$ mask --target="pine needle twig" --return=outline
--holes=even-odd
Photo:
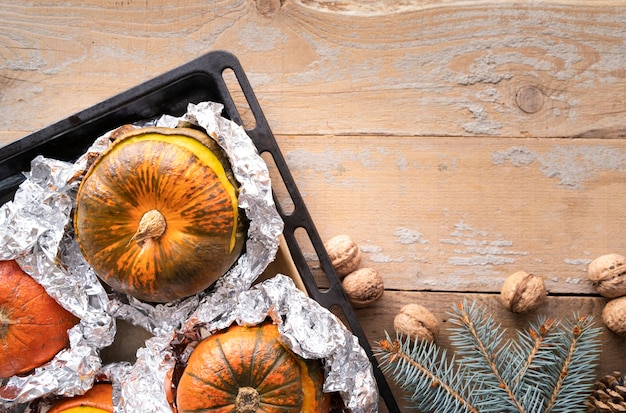
[[[601,329],[595,327],[591,317],[575,317],[574,321],[569,324],[563,331],[563,345],[557,351],[559,358],[557,379],[553,386],[553,391],[549,398],[545,411],[547,413],[569,413],[571,405],[583,404],[588,395],[585,391],[592,386],[594,379],[594,370],[599,352],[599,342],[595,340],[588,340],[589,337],[596,337]]]
[[[517,341],[503,339],[505,331],[480,306],[463,302],[454,307],[451,322],[454,326],[451,341],[456,350],[448,362],[445,350],[441,351],[436,344],[426,341],[413,341],[398,334],[392,340],[388,334],[375,350],[384,374],[390,374],[397,383],[410,394],[410,399],[420,412],[471,413],[511,412],[520,413],[565,413],[584,409],[584,403],[592,387],[594,376],[593,370],[599,354],[599,328],[595,328],[591,317],[575,317],[573,322],[561,323],[551,318],[541,318],[527,329],[518,333]]]
[[[458,348],[457,353],[461,355],[468,368],[481,375],[484,385],[484,392],[490,392],[503,393],[517,413],[527,413],[525,408],[520,402],[513,391],[509,380],[504,376],[514,362],[509,358],[504,357],[508,346],[501,346],[504,332],[486,312],[483,308],[478,307],[475,302],[468,306],[465,301],[456,305],[456,316],[451,319],[452,323],[458,325],[451,338],[452,343]],[[516,375],[514,373],[510,379],[515,379]]]
[[[410,347],[411,341],[400,336],[392,340],[387,333],[386,338],[379,343],[380,349],[379,355],[387,367],[386,373],[392,372],[396,377],[402,377],[402,386],[406,391],[414,387],[411,393],[414,398],[419,396],[422,404],[427,404],[432,400],[438,400],[440,404],[445,405],[447,412],[479,413],[478,409],[471,405],[463,394],[463,388],[454,387],[460,382],[452,377],[455,372],[452,368],[454,360],[447,364],[444,350],[440,355],[436,345],[428,341],[414,342],[414,347]],[[392,370],[391,366],[396,366]]]
[[[541,365],[546,362],[545,357],[546,352],[542,350],[551,348],[550,338],[553,336],[554,331],[558,324],[553,318],[540,318],[538,324],[531,324],[528,329],[523,331],[518,334],[518,352],[522,355],[525,360],[520,369],[519,374],[515,379],[515,383],[523,381],[532,365],[538,364]],[[554,357],[548,357],[548,362],[552,361]]]

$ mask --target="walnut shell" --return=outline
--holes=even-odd
[[[394,329],[401,334],[405,336],[409,336],[415,340],[425,340],[435,342],[439,334],[439,321],[434,314],[425,307],[419,304],[411,303],[402,307],[394,319]]]
[[[333,266],[338,276],[341,278],[358,269],[361,262],[361,251],[357,244],[347,235],[337,235],[328,240],[324,245]]]
[[[542,278],[533,274],[530,274],[524,271],[519,271],[507,277],[502,287],[500,297],[501,303],[508,309],[515,313],[531,312],[539,308],[544,301],[547,295],[547,290]]]
[[[376,270],[369,268],[361,268],[350,273],[343,279],[342,284],[351,304],[356,308],[361,308],[369,305],[381,298],[384,292],[384,283],[382,278]]]
[[[607,328],[616,334],[622,336],[626,336],[626,296],[615,298],[609,301],[605,306],[602,313],[602,319]]]
[[[607,298],[614,298],[626,295],[626,257],[619,254],[612,253],[610,254],[602,255],[591,262],[588,268],[588,276],[598,293]]]

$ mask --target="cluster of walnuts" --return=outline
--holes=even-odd
[[[600,295],[609,299],[604,308],[602,314],[603,321],[607,328],[619,335],[626,335],[626,257],[615,253],[602,255],[591,262],[588,268],[588,276],[592,284]]]
[[[384,292],[383,280],[376,270],[369,268],[361,268],[361,251],[357,244],[347,235],[338,235],[326,241],[325,246],[333,266],[352,305],[357,308],[366,307],[381,298]],[[588,267],[588,276],[598,293],[609,299],[602,312],[602,320],[608,329],[619,335],[626,335],[626,257],[619,254],[607,254],[594,259]],[[524,313],[537,310],[544,302],[548,293],[542,277],[523,271],[517,271],[506,278],[501,288],[500,301],[506,308],[515,313]],[[394,319],[394,328],[399,332],[415,339],[436,340],[439,330],[439,320],[424,306],[412,303],[402,307]]]
[[[383,280],[377,271],[371,268],[361,267],[361,251],[357,244],[347,235],[337,235],[326,241],[324,245],[336,273],[342,281],[342,285],[351,304],[356,308],[369,306],[382,297],[384,290]],[[395,330],[406,336],[410,336],[414,339],[423,339],[435,342],[439,331],[439,321],[428,309],[418,304],[406,304],[394,318],[394,326]]]
[[[609,299],[602,312],[602,319],[607,328],[618,335],[626,335],[626,257],[619,254],[611,253],[599,257],[592,261],[588,267],[587,274],[592,284],[600,295]],[[514,313],[522,313],[536,310],[544,302],[547,295],[547,290],[541,277],[523,271],[519,271],[507,277],[502,287],[500,297],[502,304]]]
[[[342,286],[351,304],[356,308],[360,308],[368,306],[381,298],[384,292],[384,284],[383,279],[377,271],[372,268],[360,267],[362,255],[359,247],[349,236],[341,234],[333,237],[326,241],[324,245],[333,267],[337,275],[342,281]]]

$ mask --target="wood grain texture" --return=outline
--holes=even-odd
[[[0,0],[0,147],[218,48],[228,50],[239,58],[322,238],[344,233],[353,237],[363,250],[364,264],[381,272],[387,289],[380,303],[357,312],[372,344],[391,328],[393,318],[403,303],[419,302],[432,309],[444,323],[450,303],[466,297],[484,303],[508,329],[522,328],[529,319],[508,313],[496,301],[504,277],[520,269],[544,276],[550,295],[540,311],[556,317],[567,317],[576,310],[599,315],[604,302],[586,279],[586,266],[598,255],[611,252],[626,253],[623,180],[626,169],[626,4],[621,0],[480,1],[476,0],[87,0],[79,2]],[[604,331],[599,374],[615,369],[626,372],[625,339]],[[281,206],[291,203],[273,168],[273,184]],[[251,122],[242,93],[230,82],[243,118]],[[318,262],[303,233],[299,240],[314,270]],[[451,344],[444,333],[441,345]],[[398,401],[404,394],[395,387]]]
[[[432,137],[348,136],[280,136],[279,143],[286,160],[322,238],[326,240],[340,232],[349,234],[363,250],[363,265],[375,268],[384,274],[388,288],[403,290],[498,292],[505,277],[521,269],[542,276],[552,294],[596,294],[586,275],[587,265],[596,257],[610,251],[624,251],[622,234],[626,219],[615,203],[623,202],[620,194],[626,166],[626,150],[623,140],[576,139],[487,138],[477,139]],[[279,203],[289,209],[288,193],[275,185]]]
[[[403,8],[382,6],[387,2],[265,1],[226,0],[200,3],[187,1],[89,1],[76,5],[48,2],[29,4],[5,0],[0,13],[0,24],[6,28],[0,36],[1,140],[5,142],[16,135],[5,135],[5,131],[30,132],[124,90],[213,49],[228,49],[240,58],[276,134],[378,134],[434,136],[511,136],[553,137],[588,135],[623,136],[626,88],[623,60],[626,50],[626,6],[618,2],[545,2],[528,5],[505,1],[498,3],[450,1],[437,5],[432,2],[403,2]],[[54,99],[64,105],[47,104]]]

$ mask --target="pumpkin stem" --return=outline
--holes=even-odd
[[[239,387],[235,402],[235,412],[240,413],[255,413],[259,407],[260,401],[260,396],[257,390],[251,387]]]
[[[166,221],[163,215],[157,209],[153,209],[145,212],[140,221],[137,231],[130,240],[129,244],[134,241],[141,247],[147,240],[156,240],[165,232],[166,226]]]
[[[5,308],[1,307],[0,308],[0,339],[5,337],[7,335],[9,327],[11,323],[11,321],[9,317],[5,312]]]

